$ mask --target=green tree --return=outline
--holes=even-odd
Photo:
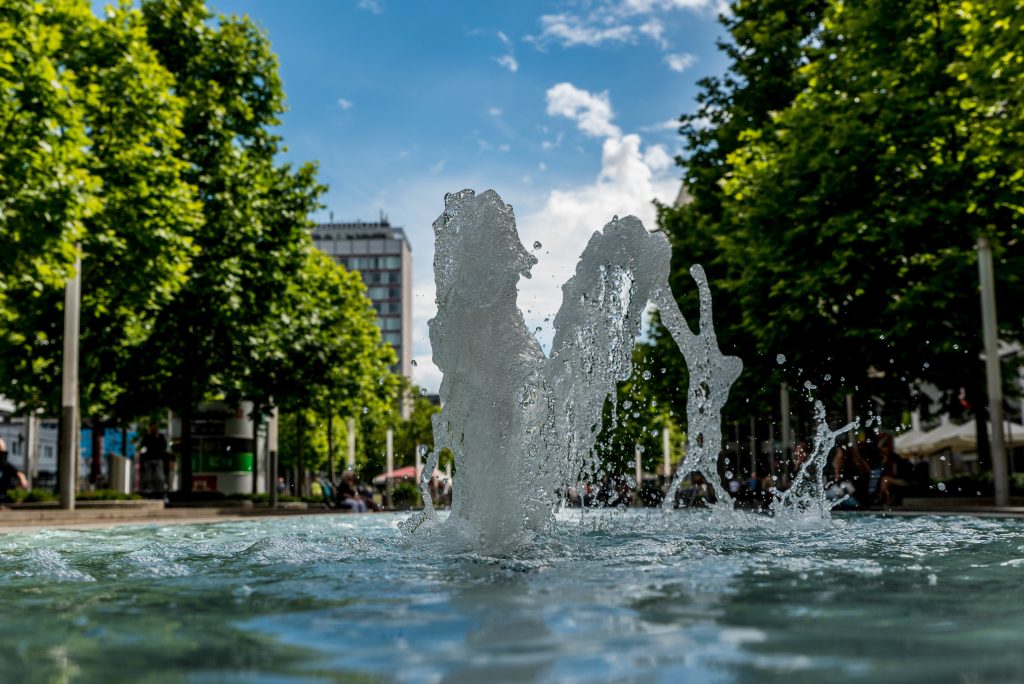
[[[731,323],[742,319],[744,311],[730,290],[738,266],[724,256],[724,243],[738,239],[723,215],[723,182],[730,175],[729,155],[745,145],[744,132],[772,126],[773,113],[786,108],[805,85],[801,69],[814,55],[810,48],[817,38],[827,0],[738,0],[730,4],[730,13],[720,18],[730,35],[718,45],[731,61],[724,76],[701,79],[696,111],[680,118],[685,153],[675,161],[683,168],[688,202],[679,206],[660,206],[658,222],[673,244],[673,273],[671,284],[684,313],[695,322],[699,308],[696,290],[688,271],[691,263],[703,264],[715,297],[715,318],[722,350],[744,359],[745,370],[732,393],[755,400],[764,396],[766,364],[759,364],[753,344],[743,329]],[[685,387],[687,373],[677,346],[656,320],[653,333],[658,368],[666,367],[674,386]],[[685,416],[686,392],[667,388],[659,396],[678,416]],[[731,402],[726,411],[733,411],[736,402]]]
[[[82,110],[77,104],[81,94],[74,75],[62,66],[65,31],[58,14],[80,4],[74,1],[49,3],[45,7],[29,0],[12,0],[0,6],[0,89],[4,94],[0,101],[0,240],[5,246],[0,255],[0,316],[7,325],[19,316],[7,294],[10,287],[30,287],[39,290],[61,286],[68,276],[75,260],[75,244],[85,231],[81,222],[97,208],[94,192],[99,182],[85,170],[87,139]]]
[[[158,319],[150,348],[139,364],[138,373],[149,388],[151,405],[169,405],[181,414],[187,426],[193,406],[205,396],[240,397],[252,388],[252,372],[236,372],[240,365],[275,354],[265,346],[278,333],[267,328],[288,326],[275,299],[290,299],[289,284],[299,281],[309,262],[308,216],[322,191],[311,164],[295,169],[274,159],[282,149],[280,138],[273,131],[283,110],[283,91],[268,37],[246,17],[213,16],[200,0],[150,0],[141,5],[149,42],[167,69],[175,76],[176,93],[184,100],[183,155],[190,165],[189,180],[197,187],[203,210],[203,224],[194,237],[198,250],[185,287]],[[183,434],[183,473],[186,484],[190,478],[188,426]]]
[[[1005,333],[1020,338],[1024,301],[1006,290],[1013,262],[1019,263],[1019,205],[1024,183],[1013,184],[1010,166],[1021,154],[1005,137],[994,141],[979,118],[977,102],[990,87],[978,79],[957,80],[958,56],[972,51],[959,2],[922,2],[836,4],[827,15],[819,57],[804,69],[808,85],[790,107],[775,116],[774,131],[749,131],[746,145],[731,155],[732,175],[725,183],[728,219],[741,239],[726,248],[738,271],[733,285],[745,314],[743,326],[762,354],[793,349],[793,361],[819,379],[830,373],[838,389],[864,391],[869,366],[877,371],[872,390],[898,399],[914,380],[928,381],[948,390],[966,387],[978,399],[982,376],[977,359],[981,335],[974,245],[979,234],[993,236],[1001,246],[1003,298],[1000,303]],[[806,345],[807,339],[830,340],[828,345]]]
[[[344,426],[347,417],[384,414],[396,407],[402,383],[388,368],[396,361],[394,349],[381,343],[373,309],[360,276],[337,265],[320,252],[310,249],[308,254],[309,263],[285,289],[284,293],[270,302],[267,310],[268,322],[258,330],[264,337],[249,346],[251,356],[238,370],[247,396],[256,397],[265,408],[272,403],[289,415],[289,430],[294,431],[294,438],[282,438],[282,463],[308,469],[326,471],[328,449],[344,443]],[[299,432],[306,447],[299,448]]]
[[[739,394],[755,398],[759,388],[772,389],[784,378],[797,387],[810,378],[824,398],[847,392],[885,396],[889,407],[903,408],[913,397],[915,383],[930,382],[952,393],[964,386],[980,407],[979,320],[975,242],[979,234],[993,237],[997,245],[999,301],[1003,337],[1020,339],[1024,322],[1024,300],[1020,289],[1022,184],[1020,2],[912,1],[899,3],[870,0],[862,3],[826,2],[793,35],[803,34],[790,66],[772,86],[785,96],[751,116],[744,96],[753,79],[734,59],[733,74],[718,90],[706,84],[703,103],[714,102],[710,127],[696,136],[684,127],[691,153],[686,173],[693,204],[661,210],[662,226],[672,234],[684,260],[704,258],[716,294],[721,338],[744,358],[746,377]],[[755,46],[772,38],[761,34],[740,2],[730,28],[738,46],[753,30],[754,44],[742,50],[742,60],[774,57]],[[782,367],[774,362],[779,352],[788,358]]]
[[[80,217],[70,221],[55,204],[69,197],[58,182],[36,192],[40,213],[11,212],[12,218],[30,217],[36,222],[11,235],[14,243],[38,241],[43,245],[40,255],[56,265],[69,257],[66,248],[71,237],[80,242],[83,255],[80,366],[81,401],[85,413],[114,413],[133,418],[132,378],[126,376],[127,360],[148,338],[157,315],[183,284],[192,254],[191,235],[200,220],[192,189],[183,179],[184,163],[177,156],[181,133],[181,103],[173,94],[173,79],[159,64],[147,43],[138,12],[125,7],[109,11],[106,21],[95,17],[86,2],[59,2],[38,6],[33,32],[48,39],[54,47],[50,57],[62,79],[75,84],[64,103],[73,110],[80,130],[53,144],[78,144],[73,178],[89,178],[78,197]],[[10,395],[20,404],[56,413],[59,399],[63,322],[63,278],[20,277],[7,282],[8,314],[0,344],[0,375],[11,379]],[[11,161],[27,160],[21,171],[31,171],[35,160],[31,152],[14,149]],[[30,132],[33,127],[23,120],[10,122],[12,131]],[[80,228],[46,244],[46,236],[60,236],[72,224]],[[31,246],[23,263],[11,271],[33,263]],[[40,149],[54,149],[52,144],[39,140]],[[67,277],[67,269],[59,268],[51,272]],[[58,93],[56,81],[45,86]]]

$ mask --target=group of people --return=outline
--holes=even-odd
[[[381,506],[374,499],[372,490],[360,483],[354,470],[349,469],[344,471],[341,480],[336,484],[328,477],[321,474],[316,477],[311,485],[311,494],[314,498],[322,497],[324,502],[328,507],[342,509],[357,513],[362,513],[381,510]]]
[[[905,491],[914,479],[911,465],[895,453],[893,436],[883,432],[875,443],[863,441],[847,446],[838,445],[831,450],[826,466],[826,495],[839,509],[856,509],[876,505],[890,507],[899,504]]]
[[[795,445],[790,464],[776,463],[774,472],[759,471],[745,478],[728,471],[721,484],[738,508],[767,510],[782,493],[791,490],[797,495],[816,496],[823,490],[827,499],[838,509],[860,509],[872,506],[892,507],[899,504],[905,491],[919,478],[913,471],[914,467],[895,452],[893,435],[880,432],[874,441],[861,441],[854,444],[833,446],[821,469],[811,458],[811,446],[802,442]],[[703,507],[716,501],[715,490],[707,482],[702,473],[692,472],[675,493],[675,507]]]

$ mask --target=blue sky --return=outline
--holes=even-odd
[[[442,210],[445,191],[493,188],[514,206],[523,243],[542,242],[532,280],[521,283],[520,303],[529,323],[542,328],[541,339],[551,337],[543,318],[553,316],[560,303],[560,284],[569,277],[588,237],[614,215],[636,214],[653,228],[652,199],[672,200],[679,189],[681,171],[669,162],[680,149],[673,119],[694,109],[698,78],[723,72],[726,62],[714,43],[724,32],[716,20],[721,0],[589,0],[558,2],[343,0],[207,0],[217,12],[249,15],[267,31],[279,61],[289,107],[281,129],[291,161],[318,160],[321,181],[331,186],[318,219],[375,219],[381,210],[408,232],[414,256],[416,382],[435,391],[441,376],[431,362],[425,322],[433,315],[432,222]]]

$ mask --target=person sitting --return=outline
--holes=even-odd
[[[336,489],[335,500],[339,508],[347,509],[353,512],[361,513],[380,510],[380,506],[373,500],[371,493],[359,484],[355,471],[349,469],[344,472],[341,481]]]
[[[825,496],[834,503],[834,507],[841,509],[860,509],[866,507],[871,468],[861,454],[861,450],[853,445],[848,449],[837,445],[830,453],[829,458],[831,473]]]
[[[690,486],[685,487],[681,486],[677,489],[674,502],[674,508],[705,508],[716,502],[714,490],[707,483],[702,473],[695,471],[689,475]]]
[[[894,436],[889,433],[879,433],[878,446],[882,463],[882,470],[877,495],[877,503],[887,507],[898,506],[902,499],[903,492],[909,485],[906,476],[907,464],[894,450]]]
[[[11,490],[28,488],[28,484],[26,476],[8,461],[8,453],[5,441],[0,437],[0,502],[5,503],[9,503],[14,500],[6,493]]]

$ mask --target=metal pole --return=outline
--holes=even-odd
[[[251,481],[251,495],[259,494],[258,481],[260,470],[260,450],[259,437],[260,423],[262,418],[261,407],[258,401],[253,400],[251,413],[250,415],[252,427],[252,455],[253,461]]]
[[[34,465],[37,459],[38,447],[38,438],[39,428],[38,419],[34,411],[29,411],[25,417],[26,433],[24,457],[24,470],[30,490],[33,484]]]
[[[752,416],[750,419],[750,435],[749,439],[750,455],[750,471],[751,477],[756,477],[757,471],[757,447],[756,424],[756,419]]]
[[[854,422],[854,397],[852,393],[848,393],[846,396],[847,422],[848,424]],[[848,434],[848,444],[852,446],[855,442],[855,435],[852,429]]]
[[[67,281],[65,291],[63,367],[62,376],[62,409],[60,420],[58,475],[60,495],[60,508],[67,510],[74,510],[77,480],[76,460],[78,441],[78,363],[81,284],[81,255],[80,250],[76,257],[73,276]]]
[[[355,426],[354,418],[350,417],[347,420],[347,444],[348,448],[347,461],[347,468],[350,470],[354,470],[355,466],[355,447],[356,443]]]
[[[277,487],[278,479],[278,410],[275,406],[271,412],[267,427],[268,433],[267,437],[269,461],[270,461],[266,476],[269,498],[269,504],[271,508],[276,508],[278,503],[278,491]]]
[[[388,508],[393,508],[393,473],[394,468],[393,437],[394,435],[393,428],[388,427],[386,433],[386,487]]]
[[[780,408],[782,424],[782,444],[784,457],[788,459],[793,446],[792,442],[789,387],[787,383],[783,382],[780,389]]]
[[[333,414],[333,410],[329,410],[328,421],[328,476],[331,486],[333,486],[335,479],[334,450]]]
[[[635,479],[637,492],[639,492],[642,486],[643,473],[642,464],[642,454],[640,444],[634,444]]]
[[[1005,444],[1002,426],[1003,422],[1003,403],[1001,377],[1001,361],[998,350],[998,341],[994,273],[990,240],[985,237],[979,237],[977,241],[979,277],[981,289],[981,303],[986,369],[989,421],[991,428],[991,458],[995,491],[995,506],[1009,506],[1009,488]]]
[[[670,431],[667,426],[662,428],[662,447],[663,451],[662,474],[667,483],[671,475]]]
[[[789,479],[790,465],[792,461],[792,451],[793,447],[790,408],[790,397],[788,383],[782,382],[780,389],[780,405],[782,437],[782,480],[784,485],[788,485]]]

